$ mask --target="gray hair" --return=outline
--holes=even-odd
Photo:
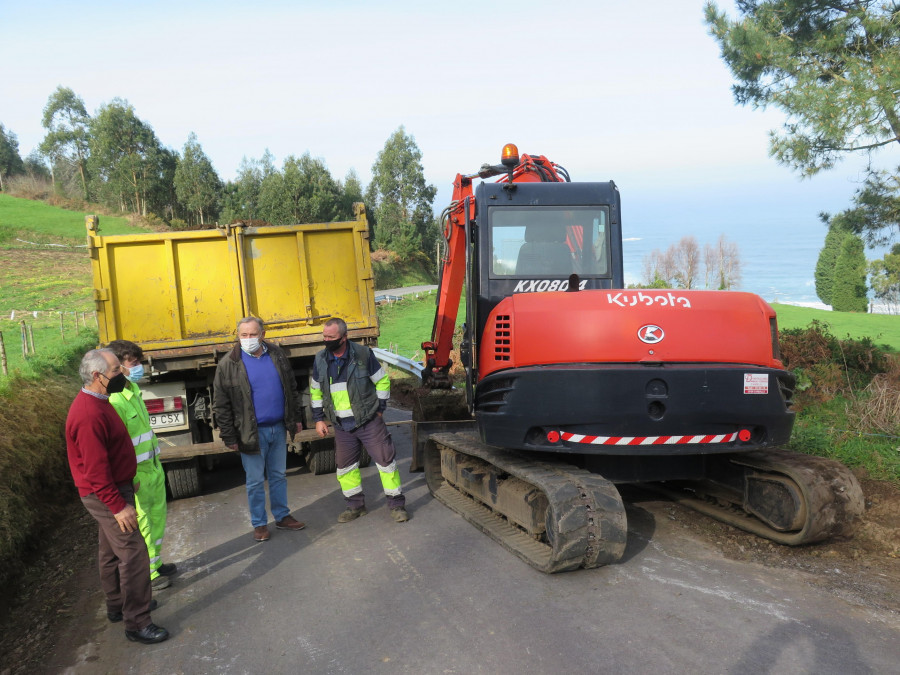
[[[84,385],[88,385],[92,383],[93,379],[93,373],[105,373],[109,367],[109,363],[104,354],[111,354],[115,356],[112,350],[105,348],[89,350],[82,358],[79,369],[79,374]]]
[[[337,326],[341,337],[345,336],[347,334],[348,328],[346,323],[343,319],[335,317],[327,320],[324,325],[327,326]]]
[[[265,329],[263,321],[257,317],[251,317],[253,316],[241,318],[237,323],[236,330],[238,333],[240,330],[240,326],[246,323],[252,322],[256,322],[259,328],[261,334]]]

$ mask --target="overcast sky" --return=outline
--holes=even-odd
[[[698,0],[648,0],[637,4],[609,0],[473,3],[306,1],[61,2],[0,0],[0,64],[0,123],[17,134],[23,158],[42,140],[41,111],[58,84],[73,89],[91,114],[115,97],[127,99],[164,144],[180,152],[192,131],[223,180],[234,179],[242,157],[259,158],[268,147],[279,167],[286,156],[307,153],[324,160],[335,178],[342,179],[352,167],[367,185],[376,154],[401,124],[422,151],[426,180],[439,189],[434,211],[440,212],[450,197],[450,186],[456,173],[473,173],[483,162],[497,163],[502,144],[515,141],[523,153],[543,154],[564,166],[575,180],[615,180],[622,191],[625,211],[645,220],[674,206],[727,218],[722,209],[748,195],[774,213],[813,220],[818,212],[845,208],[860,176],[849,163],[815,180],[802,181],[767,156],[767,130],[780,126],[782,115],[735,106],[730,89],[732,80],[703,21],[703,3]],[[736,17],[732,1],[718,4]]]

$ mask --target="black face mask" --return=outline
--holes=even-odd
[[[128,381],[124,373],[121,372],[112,378],[108,378],[106,388],[109,395],[122,392],[126,386]]]
[[[327,350],[332,353],[339,351],[342,345],[342,338],[335,340],[325,340],[324,343]]]

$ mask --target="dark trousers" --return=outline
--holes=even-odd
[[[359,462],[361,450],[364,446],[376,464],[386,467],[395,462],[395,450],[391,436],[381,415],[376,415],[371,421],[349,432],[334,424],[336,460],[338,470],[345,469]],[[365,505],[364,493],[360,492],[344,499],[348,508],[358,508]],[[386,495],[389,508],[397,508],[405,506],[405,495]]]
[[[94,493],[82,498],[83,505],[99,524],[98,557],[101,587],[106,596],[107,612],[122,612],[125,629],[131,631],[141,630],[151,622],[150,609],[152,594],[148,550],[139,529],[129,533],[123,532],[109,508],[94,495]],[[127,483],[118,487],[121,494],[128,504],[134,505],[133,487]]]

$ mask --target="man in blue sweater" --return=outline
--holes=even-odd
[[[246,488],[255,542],[269,541],[270,535],[267,525],[265,479],[269,481],[269,506],[277,528],[296,531],[304,528],[305,524],[293,518],[287,505],[286,464],[286,433],[290,432],[291,438],[302,429],[300,396],[293,371],[287,357],[278,345],[264,340],[265,332],[262,321],[254,316],[238,321],[237,332],[239,342],[231,352],[220,360],[214,380],[214,414],[223,444],[240,453],[246,476]]]

